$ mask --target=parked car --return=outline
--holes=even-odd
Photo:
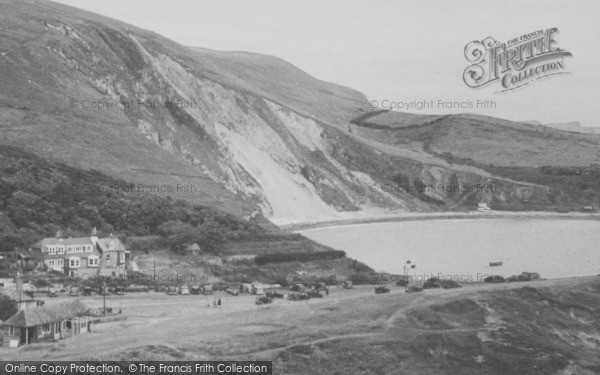
[[[212,284],[209,284],[201,286],[201,292],[205,295],[212,295],[213,293],[213,286]]]
[[[98,288],[98,294],[103,295],[107,295],[109,294],[109,290],[108,286],[102,286]]]
[[[192,287],[191,285],[190,292],[192,294],[197,295],[201,294],[201,287],[198,285],[193,285]]]
[[[380,286],[375,288],[375,293],[378,294],[389,293],[390,291],[390,289],[384,286]]]
[[[77,287],[71,287],[69,292],[69,296],[79,296],[80,292],[79,288]]]
[[[92,294],[92,288],[87,286],[83,288],[82,294],[85,296],[91,296]]]
[[[424,289],[441,288],[440,280],[438,278],[434,277],[433,277],[431,278],[430,278],[423,283],[423,287]]]
[[[272,303],[273,301],[274,300],[266,296],[260,296],[256,298],[255,302],[257,305],[268,304]]]
[[[353,288],[353,284],[352,281],[344,281],[342,285],[344,289],[351,289]]]
[[[47,296],[52,298],[57,297],[57,294],[55,290],[54,289],[50,289],[52,290],[49,290]]]
[[[282,293],[275,291],[268,291],[264,294],[268,297],[271,298],[284,298],[284,295]]]
[[[484,282],[489,283],[502,283],[506,281],[504,277],[500,275],[493,275],[486,277],[484,280]]]
[[[310,298],[307,293],[302,292],[298,292],[296,293],[290,293],[288,296],[288,300],[293,301],[297,301],[306,300],[310,299]]]
[[[233,296],[238,296],[239,294],[239,290],[236,288],[228,288],[224,291],[227,293]]]
[[[417,284],[411,284],[413,285],[408,285],[405,290],[406,293],[410,293],[421,292],[424,290],[422,286]]]
[[[409,280],[408,276],[406,277],[402,277],[397,280],[395,284],[398,286],[404,287],[408,285],[409,284]]]
[[[310,298],[323,298],[323,294],[321,293],[317,290],[312,289],[306,293]]]
[[[297,283],[290,286],[289,289],[294,292],[303,292],[305,289],[304,285],[302,284]]]
[[[177,287],[173,286],[168,286],[166,290],[166,294],[171,295],[177,295],[178,293]]]
[[[180,295],[189,295],[190,293],[189,289],[187,285],[184,285],[179,288]]]
[[[453,280],[441,280],[440,282],[440,286],[445,289],[459,288],[463,286]]]
[[[124,288],[122,287],[115,287],[114,292],[117,295],[122,295],[126,294],[124,292]]]

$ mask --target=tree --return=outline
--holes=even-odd
[[[13,316],[18,310],[16,301],[12,300],[8,296],[4,295],[0,295],[0,320],[4,321]]]

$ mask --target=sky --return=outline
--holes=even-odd
[[[182,44],[218,50],[232,50],[264,53],[282,58],[319,79],[347,86],[364,93],[378,109],[395,103],[406,108],[410,102],[428,102],[433,104],[419,110],[413,106],[408,112],[421,113],[460,113],[469,112],[521,121],[537,120],[545,123],[578,121],[585,126],[600,127],[599,99],[600,89],[600,34],[596,23],[600,12],[600,2],[596,0],[566,1],[560,0],[488,1],[466,0],[342,0],[57,0],[55,1],[108,16],[156,32]],[[471,64],[465,59],[464,48],[470,42],[492,36],[501,43],[539,29],[559,28],[554,37],[557,46],[571,52],[573,56],[565,59],[565,70],[571,73],[538,80],[520,89],[502,93],[498,83],[475,89],[465,86],[462,72]],[[478,101],[489,103],[488,108],[476,106]],[[473,108],[465,108],[470,102]]]

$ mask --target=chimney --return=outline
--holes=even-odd
[[[97,245],[98,239],[96,227],[94,227],[92,231],[90,238],[95,247]]]

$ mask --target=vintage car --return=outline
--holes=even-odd
[[[273,299],[270,298],[266,296],[260,296],[256,298],[255,303],[258,305],[269,304],[273,302]]]
[[[197,295],[201,294],[201,287],[198,285],[193,285],[192,287],[191,285],[190,292],[192,294]]]
[[[422,286],[417,284],[411,284],[413,285],[408,285],[405,290],[406,293],[410,293],[421,292],[424,290]]]
[[[384,286],[378,286],[380,287],[375,287],[375,292],[376,294],[380,294],[389,293],[390,291],[390,289]]]

